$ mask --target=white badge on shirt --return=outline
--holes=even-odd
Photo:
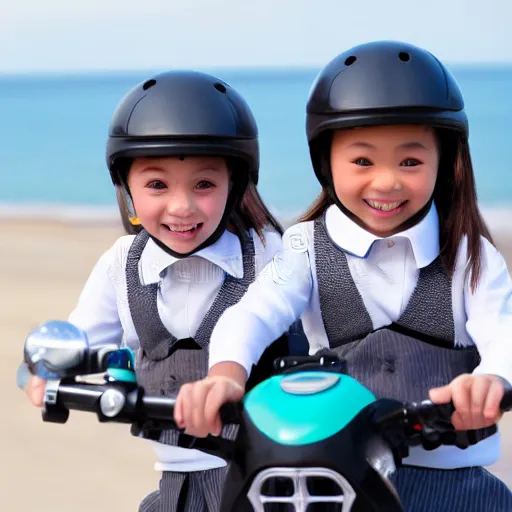
[[[289,241],[290,242],[289,246],[292,251],[301,253],[307,251],[308,247],[304,236],[300,234],[294,234],[290,236]]]

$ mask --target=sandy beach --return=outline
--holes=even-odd
[[[48,221],[2,221],[0,251],[2,262],[0,269],[0,338],[2,342],[0,383],[5,390],[0,431],[1,454],[0,475],[0,504],[3,512],[48,511],[57,512],[136,511],[141,497],[157,487],[158,475],[153,469],[154,459],[150,444],[132,437],[126,425],[99,424],[93,415],[73,411],[66,425],[42,423],[39,409],[32,407],[15,384],[15,372],[22,356],[23,343],[28,332],[40,322],[50,319],[65,319],[75,304],[81,289],[96,260],[122,233],[121,225],[111,224],[88,227]],[[490,469],[512,486],[512,415],[502,421],[503,453],[501,461]],[[510,268],[512,264],[512,237],[499,234],[497,242],[507,259]]]

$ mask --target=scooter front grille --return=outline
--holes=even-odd
[[[355,491],[343,476],[329,469],[323,468],[270,468],[260,472],[254,479],[247,496],[255,512],[325,512],[350,512],[356,497]]]

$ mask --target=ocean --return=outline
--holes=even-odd
[[[0,75],[0,215],[9,216],[73,218],[90,222],[117,215],[115,196],[106,167],[104,153],[109,120],[116,106],[124,94],[138,83],[152,76],[149,71],[116,73]],[[260,190],[264,199],[277,214],[289,218],[304,211],[319,191],[309,160],[305,130],[305,105],[311,85],[318,69],[292,70],[284,69],[230,70],[212,72],[233,86],[248,100],[258,122],[261,148]],[[512,170],[508,165],[509,150],[512,140],[512,66],[454,66],[450,67],[463,92],[470,121],[470,142],[475,168],[480,205],[495,222],[507,222],[508,212],[512,207]]]

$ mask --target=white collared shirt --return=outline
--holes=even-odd
[[[210,347],[210,367],[222,361],[235,361],[249,371],[253,363],[257,361],[268,344],[279,337],[297,318],[301,317],[312,355],[321,348],[329,346],[321,315],[313,240],[314,222],[296,224],[288,229],[283,238],[283,249],[263,271],[241,301],[223,314],[213,331]],[[349,269],[370,316],[375,330],[398,320],[407,305],[417,283],[420,269],[430,264],[439,255],[439,223],[436,208],[432,207],[424,219],[412,228],[384,239],[367,232],[348,217],[336,206],[330,206],[326,213],[326,229],[332,241],[346,253]],[[481,274],[479,286],[473,294],[470,288],[470,276],[466,275],[467,259],[466,239],[460,245],[452,282],[452,299],[456,344],[465,345],[476,344],[482,360],[475,372],[500,375],[512,383],[512,288],[512,284],[503,256],[487,241],[483,239]],[[499,456],[499,441],[498,434],[466,450],[448,447],[428,452],[414,448],[406,463],[442,468],[492,464]]]
[[[227,274],[237,278],[243,278],[243,259],[240,238],[226,230],[216,243],[187,258],[178,259],[163,250],[150,238],[143,251],[139,263],[139,273],[143,284],[159,283],[157,305],[163,325],[178,339],[193,337],[211,306]],[[116,241],[113,246],[102,255],[92,271],[80,296],[76,307],[69,317],[69,321],[86,332],[91,345],[113,343],[129,347],[134,351],[138,349],[139,342],[132,320],[128,303],[125,272],[128,252],[135,236],[123,236]],[[190,471],[210,469],[226,465],[224,460],[198,451],[154,443],[159,461],[155,467],[162,471]],[[257,274],[282,247],[281,235],[274,231],[265,231],[265,246],[257,234],[251,230],[255,248],[255,269]]]

